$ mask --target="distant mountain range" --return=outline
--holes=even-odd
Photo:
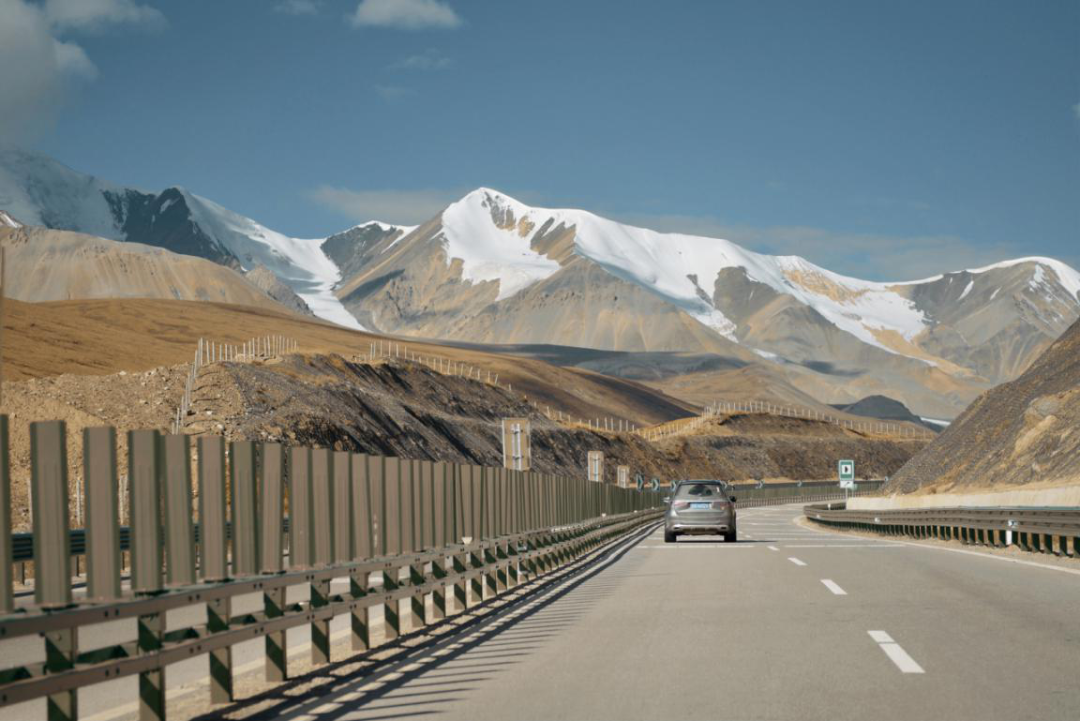
[[[117,186],[76,172],[45,156],[9,149],[0,153],[0,208],[17,222],[154,245],[249,272],[262,265],[298,295],[317,316],[345,325],[396,334],[491,344],[552,344],[640,354],[661,373],[666,352],[716,355],[735,367],[758,366],[769,376],[829,403],[849,403],[875,393],[898,399],[920,415],[951,418],[985,388],[1016,377],[1080,315],[1080,273],[1057,260],[1024,258],[920,280],[889,283],[865,281],[836,274],[799,257],[761,255],[721,239],[662,233],[621,224],[584,211],[533,208],[493,189],[478,188],[417,228],[372,221],[323,239],[292,239],[178,187],[155,193]],[[714,387],[716,379],[702,370],[701,383]]]

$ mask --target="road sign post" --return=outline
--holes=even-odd
[[[854,464],[853,460],[846,459],[838,461],[838,468],[839,484],[841,488],[845,490],[845,500],[849,491],[856,489]]]
[[[519,471],[531,471],[530,421],[526,418],[507,418],[502,420],[503,466],[508,469]]]
[[[603,474],[604,454],[600,451],[589,451],[587,460],[588,464],[588,480],[594,482],[603,482]]]

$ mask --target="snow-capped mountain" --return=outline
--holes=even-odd
[[[1014,377],[1080,314],[1080,273],[1057,260],[1026,258],[920,280],[889,283],[866,281],[833,273],[800,257],[762,255],[721,239],[657,232],[625,225],[579,210],[533,208],[496,191],[481,187],[407,235],[364,244],[363,261],[348,270],[337,294],[367,326],[390,332],[490,343],[545,343],[627,351],[704,351],[778,362],[810,388],[834,378],[869,380],[902,373],[934,394],[957,397],[953,407],[969,401],[974,389]]]
[[[1080,272],[1051,258],[1024,258],[914,281],[872,282],[836,274],[799,257],[758,254],[722,239],[659,232],[621,224],[581,210],[533,208],[487,187],[473,191],[421,226],[409,227],[371,221],[322,239],[291,238],[177,186],[153,193],[115,185],[72,170],[48,157],[16,150],[0,150],[0,222],[78,231],[114,240],[136,241],[211,260],[252,274],[252,281],[274,297],[300,296],[290,304],[342,325],[433,338],[495,344],[549,344],[649,354],[649,363],[660,363],[658,351],[702,353],[765,369],[825,402],[842,403],[879,393],[901,401],[923,416],[949,418],[987,387],[1016,377],[1080,315]]]
[[[148,192],[116,185],[75,171],[46,156],[13,149],[1,149],[0,154],[0,206],[25,225],[37,225],[60,230],[76,231],[113,240],[134,241],[204,258],[245,271],[266,267],[287,285],[320,317],[348,327],[360,328],[354,316],[346,311],[332,290],[340,278],[340,270],[320,248],[325,239],[301,239],[288,237],[177,186],[160,192]]]

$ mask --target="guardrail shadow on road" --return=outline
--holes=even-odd
[[[267,721],[301,716],[319,721],[335,721],[361,710],[379,711],[425,707],[414,712],[365,717],[369,719],[396,718],[441,713],[440,709],[430,707],[462,700],[458,697],[431,699],[370,707],[381,700],[460,694],[477,690],[466,685],[491,681],[497,673],[540,648],[540,644],[572,626],[585,611],[611,594],[617,584],[589,585],[587,595],[580,592],[582,586],[606,571],[655,530],[655,524],[616,541],[563,572],[521,585],[519,596],[494,598],[469,611],[486,610],[490,612],[462,621],[461,615],[444,620],[360,656],[323,666],[242,700],[197,717],[192,721],[211,721],[227,714],[241,715],[248,721]],[[496,640],[501,649],[519,648],[511,654],[483,654],[484,663],[439,671],[455,661],[471,659],[470,653]],[[296,690],[320,681],[330,686],[310,691],[306,699],[297,703]],[[377,651],[384,655],[389,648],[400,648],[390,657],[374,662],[372,657]],[[557,603],[558,615],[551,618],[543,613]],[[356,691],[355,687],[381,683],[375,689]],[[441,691],[414,691],[433,687],[446,688]],[[567,601],[572,601],[573,611],[567,611]],[[359,663],[364,664],[360,669],[348,670]],[[472,632],[472,636],[462,641],[458,640]],[[444,655],[430,655],[446,649]],[[380,667],[372,670],[372,661]],[[633,573],[632,567],[622,573]]]

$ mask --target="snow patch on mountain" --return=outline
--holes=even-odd
[[[105,196],[107,192],[119,193],[121,189],[97,178],[77,172],[49,157],[9,147],[0,149],[0,206],[27,225],[40,225],[56,229],[77,231],[113,240],[124,240],[123,232]]]
[[[443,213],[443,240],[448,264],[454,259],[462,260],[462,278],[473,283],[491,281],[499,282],[498,301],[510,297],[527,287],[554,274],[560,267],[559,263],[531,250],[529,235],[520,233],[517,225],[511,229],[500,228],[493,220],[489,200],[490,196],[482,190],[474,192],[448,207]],[[515,201],[515,210],[526,208]],[[515,214],[517,221],[526,216]]]
[[[737,326],[709,301],[716,279],[723,269],[743,268],[749,278],[814,308],[836,326],[867,343],[890,352],[897,352],[880,341],[875,332],[895,332],[909,341],[923,331],[928,321],[913,303],[889,289],[889,285],[844,277],[795,256],[779,257],[755,253],[723,239],[655,231],[624,225],[581,210],[531,208],[499,192],[481,187],[447,209],[442,216],[448,258],[462,258],[465,280],[498,280],[500,301],[557,272],[558,264],[530,249],[532,231],[548,223],[550,228],[561,224],[575,227],[575,253],[594,261],[616,276],[635,283],[673,302],[695,319],[734,341]],[[507,228],[498,227],[493,219],[509,212],[516,224]]]
[[[343,326],[359,330],[366,330],[345,308],[332,291],[341,278],[340,270],[320,247],[326,238],[300,239],[286,236],[204,198],[181,189],[195,222],[224,247],[238,258],[246,271],[260,264],[269,268],[298,294],[317,316]]]
[[[388,233],[399,232],[399,235],[387,246],[387,250],[395,246],[420,226],[405,226],[386,223],[375,220],[360,225],[355,227],[361,228],[373,225],[377,227],[381,230]]]
[[[1045,279],[1044,269],[1052,270],[1061,286],[1069,293],[1074,300],[1080,300],[1080,271],[1056,259],[1038,256],[1031,256],[1005,260],[985,266],[966,270],[969,274],[976,275],[997,269],[1002,269],[1024,264],[1032,264],[1035,268],[1034,285]],[[918,280],[892,283],[888,285],[918,285],[935,282],[943,278],[944,274]]]

